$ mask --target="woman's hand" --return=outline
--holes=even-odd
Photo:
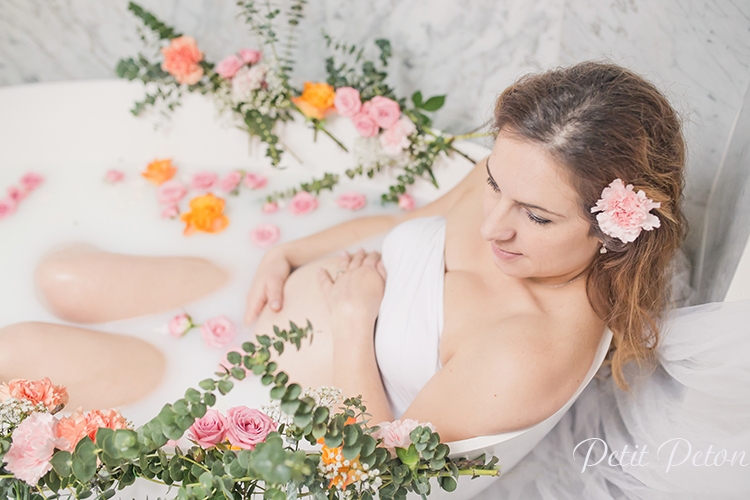
[[[256,320],[266,303],[274,311],[280,311],[283,305],[283,290],[284,284],[291,272],[292,266],[284,254],[276,248],[267,251],[257,269],[247,299],[247,309],[245,317],[245,323],[250,324]]]
[[[318,270],[319,283],[331,315],[332,323],[335,327],[336,323],[346,325],[353,321],[374,322],[377,317],[384,292],[386,275],[385,269],[378,252],[367,253],[361,249],[351,256],[345,251],[339,259],[337,269],[332,277],[323,267]]]

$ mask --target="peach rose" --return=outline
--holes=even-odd
[[[260,224],[251,231],[250,237],[252,242],[259,247],[267,247],[274,244],[279,239],[280,231],[277,226],[270,224]]]
[[[262,211],[264,214],[268,214],[276,212],[280,209],[277,202],[271,201],[272,202],[267,202],[263,204]]]
[[[194,174],[191,180],[191,185],[192,189],[197,190],[207,190],[211,189],[215,186],[218,181],[218,175],[212,172],[205,171]]]
[[[332,86],[324,82],[314,83],[308,81],[304,83],[304,88],[301,95],[291,99],[304,115],[309,118],[322,119],[331,111],[334,109],[334,103],[335,93]]]
[[[149,163],[145,171],[141,173],[142,176],[154,184],[159,185],[165,182],[173,177],[177,170],[172,164],[171,159],[167,159],[163,160],[154,160],[153,162]]]
[[[412,196],[408,194],[404,193],[404,194],[400,195],[398,199],[398,205],[402,210],[409,211],[413,210],[415,207],[415,202]]]
[[[364,194],[357,192],[352,191],[352,192],[343,193],[336,199],[336,203],[339,207],[351,210],[357,210],[363,208],[366,204],[366,198]]]
[[[129,428],[127,420],[122,416],[118,410],[112,409],[105,410],[92,410],[85,415],[86,423],[86,433],[91,440],[95,441],[96,432],[100,428],[105,428],[114,430],[119,429],[124,429]]]
[[[358,133],[363,137],[373,137],[377,135],[379,131],[379,127],[373,118],[368,113],[360,111],[352,117],[352,121]]]
[[[52,469],[50,462],[54,453],[55,448],[60,448],[67,445],[67,441],[57,438],[56,428],[57,422],[54,416],[48,413],[35,412],[22,421],[14,431],[12,437],[12,445],[4,457],[8,471],[18,478],[33,486],[37,484],[40,478]]]
[[[201,334],[205,344],[211,347],[219,347],[227,344],[235,338],[236,334],[236,330],[234,325],[229,319],[224,316],[219,316],[205,321],[201,328]]]
[[[256,64],[261,60],[262,56],[261,52],[257,50],[251,49],[243,49],[239,51],[239,55],[243,62],[247,64]]]
[[[264,441],[269,433],[277,430],[278,424],[261,411],[243,406],[230,408],[227,412],[226,418],[227,422],[227,430],[226,437],[232,445],[244,449],[252,450],[259,443]]]
[[[177,338],[184,336],[193,326],[192,319],[189,315],[183,313],[176,316],[169,321],[168,327],[170,336]]]
[[[223,213],[225,201],[210,193],[205,195],[197,197],[191,200],[189,205],[190,211],[180,215],[181,220],[187,223],[183,234],[190,235],[197,231],[212,233],[217,233],[223,231],[229,223],[229,220]]]
[[[106,172],[104,179],[106,182],[114,184],[120,182],[124,179],[125,174],[121,171],[115,169],[111,169]]]
[[[236,190],[243,177],[242,173],[238,171],[232,171],[227,174],[220,182],[220,189],[225,192],[229,193]]]
[[[16,202],[9,198],[0,199],[0,220],[12,214],[16,210],[17,206],[17,202]]]
[[[381,96],[374,96],[369,102],[368,113],[377,124],[381,128],[387,129],[395,125],[401,115],[401,111],[398,103],[391,99]]]
[[[238,70],[244,66],[244,62],[240,58],[235,55],[232,55],[227,57],[222,60],[216,65],[215,70],[220,76],[226,79],[231,79],[236,74]]]
[[[290,200],[289,209],[293,215],[300,215],[308,213],[312,211],[318,207],[318,201],[316,197],[305,191],[300,191]]]
[[[87,435],[86,425],[88,421],[82,411],[81,407],[69,416],[59,420],[57,427],[57,436],[62,439],[66,440],[67,445],[59,448],[62,450],[72,452],[80,440]]]
[[[180,201],[187,193],[187,190],[181,182],[173,179],[165,182],[160,185],[157,190],[157,199],[159,204],[169,205],[173,205]]]
[[[251,189],[258,189],[262,188],[266,186],[268,181],[267,177],[260,174],[250,173],[246,173],[244,180],[244,185]]]
[[[29,172],[22,176],[21,181],[20,179],[21,184],[27,191],[31,191],[37,188],[44,181],[44,177],[40,174],[33,172]]]
[[[215,446],[225,440],[227,428],[227,422],[223,415],[219,412],[212,409],[208,409],[203,417],[196,419],[192,426],[188,430],[188,437],[197,443],[202,448],[207,449]]]
[[[163,70],[174,76],[179,83],[191,85],[196,84],[202,77],[204,73],[202,68],[198,63],[203,59],[203,55],[197,47],[196,41],[192,37],[186,36],[183,36],[172,39],[169,46],[161,49],[164,59],[161,66]]]
[[[351,87],[342,87],[338,89],[337,88],[334,100],[334,106],[339,114],[346,117],[352,117],[360,111],[362,105],[359,91]]]
[[[28,400],[34,404],[41,403],[50,410],[54,410],[59,405],[63,405],[67,404],[69,397],[65,386],[54,386],[48,377],[39,380],[13,379],[7,385],[9,395],[14,398]]]

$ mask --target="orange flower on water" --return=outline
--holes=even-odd
[[[153,162],[149,163],[145,171],[141,173],[142,176],[154,184],[159,185],[169,180],[173,177],[177,170],[172,164],[171,159],[166,159],[162,160],[154,160]]]
[[[229,220],[223,213],[225,202],[224,200],[215,196],[211,193],[194,198],[189,202],[190,211],[182,214],[179,218],[186,223],[184,234],[189,235],[197,231],[201,231],[211,233],[217,233],[223,231],[229,223]]]
[[[305,116],[309,118],[323,119],[328,113],[335,109],[334,104],[335,92],[332,86],[324,82],[313,83],[308,81],[304,83],[304,87],[302,95],[292,98],[292,102],[296,105]]]

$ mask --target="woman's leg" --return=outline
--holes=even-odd
[[[36,322],[27,322],[10,325],[0,330],[0,382],[6,382],[13,378],[21,378],[33,380],[49,377],[54,384],[66,386],[70,395],[69,410],[82,406],[85,410],[110,408],[133,403],[143,398],[159,385],[164,375],[165,361],[163,354],[154,346],[135,337],[88,330],[67,326]]]
[[[79,323],[96,323],[135,317],[176,308],[211,293],[226,284],[229,278],[228,273],[205,259],[188,257],[158,257],[138,256],[110,253],[85,244],[77,244],[55,252],[41,260],[35,272],[35,281],[41,302],[55,315],[67,321]]]

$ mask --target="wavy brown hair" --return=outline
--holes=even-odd
[[[590,222],[590,234],[601,240],[608,250],[606,254],[597,254],[590,266],[587,281],[587,296],[594,310],[613,332],[613,342],[609,355],[613,377],[619,388],[629,390],[623,374],[623,366],[630,361],[654,360],[659,338],[659,319],[670,301],[670,264],[688,229],[681,208],[686,150],[680,119],[663,94],[653,85],[631,71],[611,63],[585,62],[571,67],[524,76],[504,91],[497,100],[494,121],[496,131],[541,145],[555,160],[566,167],[569,179],[579,196],[581,211]],[[601,196],[602,190],[617,177],[662,205],[654,211],[662,225],[652,231],[643,231],[634,242],[626,244],[601,232],[595,216],[590,210]]]

